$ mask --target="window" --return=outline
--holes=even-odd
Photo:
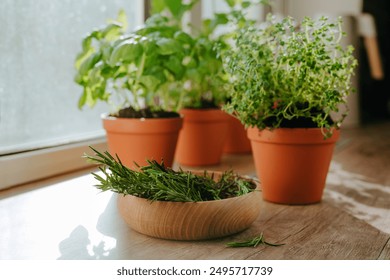
[[[99,104],[93,109],[86,108],[81,111],[76,107],[82,89],[73,82],[75,55],[80,51],[82,38],[95,27],[104,24],[108,18],[115,18],[119,10],[123,8],[127,13],[130,29],[142,23],[143,17],[143,1],[139,0],[68,0],[60,1],[42,0],[38,1],[28,0],[1,0],[0,5],[0,147],[0,188],[12,183],[11,175],[9,168],[12,164],[10,160],[21,157],[21,152],[32,151],[36,155],[38,149],[40,149],[95,139],[104,135],[99,115],[108,109],[104,104]],[[29,170],[35,162],[29,162]],[[27,157],[29,161],[33,158]]]
[[[128,17],[130,29],[141,24],[150,4],[150,0],[65,0],[61,1],[41,0],[1,0],[0,5],[0,178],[0,189],[3,188],[67,171],[74,170],[86,165],[85,160],[80,156],[88,150],[87,146],[92,144],[96,147],[104,149],[105,140],[100,118],[100,114],[108,110],[105,104],[99,104],[93,109],[85,108],[81,111],[76,107],[82,90],[74,81],[74,61],[76,54],[80,51],[82,38],[95,27],[102,25],[109,18],[115,18],[120,9],[124,9]],[[195,22],[200,20],[202,12],[206,18],[214,11],[225,11],[227,7],[223,0],[203,1],[189,20]]]

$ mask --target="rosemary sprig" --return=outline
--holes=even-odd
[[[249,240],[236,242],[232,242],[226,243],[226,246],[231,247],[257,247],[259,244],[271,246],[281,246],[285,244],[278,244],[267,242],[264,237],[263,233],[262,233],[258,236],[254,237],[254,238]]]
[[[202,176],[194,174],[188,171],[181,170],[176,171],[165,166],[163,162],[160,164],[154,160],[148,161],[148,165],[144,166],[138,166],[139,170],[133,170],[123,165],[118,156],[115,158],[107,151],[102,153],[91,147],[90,147],[95,153],[94,157],[86,154],[84,157],[96,164],[103,165],[99,167],[104,176],[102,176],[96,173],[92,173],[99,183],[96,187],[104,191],[108,190],[127,195],[132,195],[152,200],[188,202],[216,200],[243,195],[252,191],[256,188],[256,184],[251,180],[240,177],[231,171],[225,171],[219,180],[215,181],[213,173],[204,172]]]

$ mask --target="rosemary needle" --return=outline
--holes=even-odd
[[[263,233],[262,233],[258,236],[254,237],[254,238],[249,240],[236,242],[232,242],[226,243],[226,246],[231,247],[256,247],[260,244],[271,246],[280,246],[285,244],[276,244],[265,241],[265,239]]]
[[[148,165],[144,166],[139,166],[139,170],[133,170],[123,165],[118,156],[115,158],[107,152],[102,153],[91,147],[90,148],[95,152],[95,156],[85,155],[86,158],[93,163],[101,165],[99,168],[104,177],[96,173],[92,173],[99,183],[95,186],[102,191],[108,190],[126,195],[132,195],[152,200],[169,201],[190,202],[216,200],[243,195],[255,190],[256,186],[253,180],[247,179],[234,174],[233,171],[225,171],[218,180],[214,180],[214,173],[209,173],[205,171],[202,176],[194,174],[188,171],[179,170],[177,171],[165,166],[163,162],[161,164],[155,161],[148,161]]]

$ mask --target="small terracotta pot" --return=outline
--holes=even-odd
[[[251,144],[249,139],[247,135],[247,131],[242,123],[236,118],[230,115],[229,116],[229,128],[228,133],[224,147],[223,152],[229,154],[242,154],[251,152]]]
[[[262,184],[263,199],[272,202],[284,204],[309,204],[321,201],[328,171],[335,143],[339,137],[339,130],[335,130],[332,137],[325,140],[320,128],[282,128],[271,130],[259,130],[256,128],[248,128],[248,136],[251,141],[253,155],[257,174]]]
[[[120,118],[110,117],[104,114],[102,117],[104,127],[107,135],[108,149],[112,155],[118,154],[123,164],[130,168],[136,168],[135,161],[138,165],[142,166],[147,164],[146,160],[155,160],[159,162],[164,161],[165,166],[172,166],[179,133],[183,123],[183,117],[174,118],[148,119],[141,118],[141,119]]]
[[[250,227],[259,215],[261,206],[261,192],[257,190],[245,195],[227,199],[198,202],[184,202],[152,201],[130,195],[118,195],[118,208],[122,217],[131,228],[136,231],[149,236],[165,239],[178,240],[200,240],[217,238],[230,235],[244,230]]]
[[[197,166],[214,165],[220,163],[224,145],[228,131],[228,125],[229,117],[226,113],[219,109],[184,109],[179,112],[184,118],[183,128],[180,133],[176,153],[176,159],[180,164],[188,166]]]

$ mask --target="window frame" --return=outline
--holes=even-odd
[[[29,182],[86,168],[93,166],[82,157],[89,149],[89,145],[99,150],[107,150],[107,145],[104,137],[100,137],[91,140],[78,142],[30,151],[22,152],[15,154],[3,156],[0,157],[0,190],[20,185]]]

